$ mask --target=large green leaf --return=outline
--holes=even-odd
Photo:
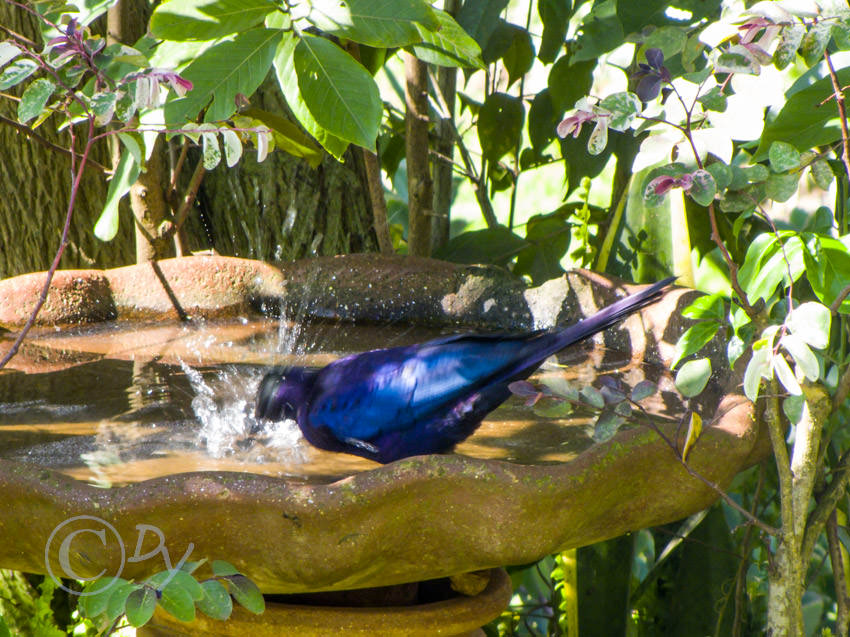
[[[378,88],[369,72],[335,44],[323,38],[303,33],[294,50],[292,57],[299,90],[307,109],[318,124],[337,137],[374,151],[383,108]]]
[[[577,39],[573,58],[575,61],[594,60],[602,54],[620,46],[625,40],[625,34],[617,13],[617,0],[603,0],[595,2],[592,9],[583,20],[581,28],[581,33]]]
[[[435,30],[428,30],[418,23],[416,27],[421,41],[413,45],[412,49],[417,58],[434,65],[450,67],[462,67],[483,68],[480,45],[447,13],[439,10],[433,10],[439,22],[439,28]]]
[[[275,10],[277,5],[271,0],[173,0],[160,4],[152,14],[150,24],[151,33],[158,38],[181,41],[190,40],[211,40],[243,32],[262,23],[266,15]]]
[[[523,239],[503,226],[499,226],[476,231],[465,232],[452,239],[442,248],[434,254],[435,258],[439,258],[457,263],[505,265],[525,247],[529,244]]]
[[[827,306],[831,306],[850,282],[850,234],[838,239],[826,236],[814,235],[807,240],[807,249],[804,253],[808,281],[820,301]],[[837,310],[843,314],[850,314],[850,297],[845,297]]]
[[[539,0],[538,5],[538,10],[543,26],[543,30],[538,58],[544,63],[549,64],[554,62],[565,43],[569,19],[572,13],[571,0]]]
[[[440,28],[440,22],[431,7],[421,0],[333,0],[312,4],[307,19],[318,28],[333,35],[379,48],[401,47],[421,40],[417,23],[427,30],[434,31]]]
[[[546,215],[534,215],[528,222],[526,226],[526,239],[531,245],[519,253],[514,273],[519,275],[526,274],[530,276],[533,285],[539,285],[546,281],[559,276],[565,272],[559,263],[568,249],[570,241],[570,227],[563,213],[555,213]]]
[[[500,15],[507,5],[509,0],[465,0],[457,14],[457,21],[464,31],[473,37],[480,47],[484,47],[498,24]]]
[[[139,164],[134,160],[132,154],[125,149],[122,153],[118,164],[114,172],[108,189],[106,201],[103,209],[94,229],[95,236],[102,241],[111,241],[117,233],[119,224],[119,205],[121,198],[129,192],[130,188],[137,178],[140,172]]]
[[[810,86],[791,95],[774,118],[767,120],[754,161],[759,161],[765,158],[774,141],[781,141],[791,144],[799,150],[804,151],[816,146],[828,144],[841,139],[840,119],[833,99],[829,99],[833,94],[831,78],[826,77],[817,81]],[[837,72],[839,84],[843,86],[850,84],[850,67],[841,69]]]
[[[319,124],[309,110],[299,89],[297,76],[292,70],[294,66],[293,57],[294,50],[299,40],[294,34],[288,33],[279,45],[274,58],[274,66],[279,84],[289,106],[299,123],[333,156],[340,160],[349,143],[332,134]]]
[[[482,52],[482,58],[486,65],[501,59],[508,73],[508,87],[526,73],[532,66],[535,55],[534,47],[530,33],[525,29],[514,24],[501,20],[498,27],[491,36],[486,46]]]
[[[505,154],[515,148],[522,132],[524,117],[524,106],[519,98],[505,93],[497,92],[488,96],[479,113],[478,126],[478,136],[484,158],[496,163]]]
[[[258,28],[239,33],[231,40],[222,42],[211,47],[185,69],[180,75],[193,83],[193,88],[186,96],[169,101],[165,106],[166,123],[171,127],[179,126],[192,119],[212,100],[205,114],[204,121],[215,122],[227,119],[236,111],[236,94],[251,96],[265,78],[271,65],[276,48],[281,38],[281,32],[277,30]]]

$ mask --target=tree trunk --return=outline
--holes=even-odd
[[[427,65],[410,54],[405,53],[406,86],[405,90],[406,104],[406,153],[409,196],[408,200],[409,216],[408,249],[410,255],[430,257],[432,207],[433,203],[432,182],[430,171],[428,129],[429,125]]]
[[[221,254],[271,260],[289,260],[315,255],[330,255],[354,252],[372,252],[378,249],[362,153],[350,147],[341,163],[328,154],[315,170],[305,162],[282,151],[272,152],[263,163],[256,163],[254,150],[246,150],[241,161],[231,169],[221,165],[207,174],[202,184],[196,207],[187,221],[190,250],[213,248]],[[253,106],[293,119],[275,81],[270,76],[251,100]],[[187,178],[201,157],[196,148],[189,155]]]

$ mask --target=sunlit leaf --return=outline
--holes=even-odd
[[[702,349],[713,337],[717,332],[720,326],[719,322],[711,321],[703,321],[690,327],[677,341],[674,352],[674,359],[671,366],[674,367],[684,358]]]
[[[786,333],[780,340],[780,345],[786,349],[805,376],[810,380],[814,381],[818,379],[820,375],[820,367],[816,357],[807,344],[797,335],[793,333]]]
[[[198,608],[205,614],[215,619],[223,621],[229,618],[232,612],[232,600],[229,593],[223,584],[216,580],[208,580],[201,583],[204,596],[197,604]]]
[[[682,452],[682,459],[686,461],[691,449],[693,448],[701,435],[702,431],[702,418],[695,412],[691,412],[688,425],[688,428]]]
[[[18,121],[22,123],[26,123],[40,114],[46,105],[56,86],[53,82],[45,78],[39,78],[30,83],[22,95],[18,107],[17,113]]]
[[[266,15],[276,10],[277,6],[273,0],[171,0],[158,5],[154,11],[150,21],[150,30],[155,37],[167,40],[211,40],[243,32],[262,23]]]
[[[686,397],[692,397],[699,394],[703,391],[707,384],[712,372],[711,362],[708,358],[703,358],[685,362],[678,371],[676,375],[675,382],[677,388],[682,395]]]
[[[38,68],[38,64],[34,61],[28,58],[23,58],[13,62],[6,67],[0,75],[0,90],[4,90],[13,87],[27,78],[35,72]]]
[[[110,241],[117,235],[119,222],[119,202],[128,192],[140,173],[140,166],[133,158],[129,151],[123,151],[110,182],[104,207],[94,229],[95,236],[102,241]]]
[[[429,30],[419,24],[415,25],[422,41],[412,46],[413,51],[418,59],[438,66],[455,67],[483,68],[480,45],[447,13],[436,9],[432,9],[439,22],[439,28],[435,30]]]
[[[809,345],[817,349],[824,349],[828,346],[831,323],[831,314],[828,307],[816,302],[807,302],[798,306],[791,312],[786,324],[793,334],[799,337]]]

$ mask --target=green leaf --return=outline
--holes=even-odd
[[[807,378],[812,381],[816,381],[820,375],[820,367],[817,358],[806,343],[798,336],[792,333],[786,333],[780,340],[780,344],[792,357],[796,364]]]
[[[591,406],[602,410],[605,406],[605,402],[604,397],[600,391],[594,387],[590,386],[585,386],[580,391],[580,396],[582,400]]]
[[[440,23],[433,10],[422,0],[329,0],[319,3],[311,3],[307,20],[323,31],[338,37],[379,48],[389,48],[405,46],[421,40],[416,24],[421,24],[426,30],[435,31],[439,29]]]
[[[706,170],[711,174],[714,179],[717,191],[722,191],[729,186],[732,180],[732,169],[723,162],[717,161],[706,166]]]
[[[654,30],[647,38],[641,47],[645,50],[652,48],[657,48],[661,50],[665,60],[669,59],[680,53],[684,49],[687,39],[687,31],[685,27],[675,26],[664,26]]]
[[[119,202],[128,192],[140,173],[140,168],[129,151],[124,151],[114,172],[108,190],[105,205],[94,228],[94,235],[102,241],[111,241],[117,234],[119,222]]]
[[[530,32],[511,24],[514,28],[510,45],[506,51],[500,56],[508,73],[508,87],[517,81],[531,69],[535,56],[535,52]]]
[[[681,313],[684,317],[697,320],[702,319],[713,319],[719,322],[724,320],[725,314],[725,306],[723,302],[723,296],[719,292],[714,294],[701,296],[696,299],[688,306],[683,309]]]
[[[241,112],[247,121],[242,122],[238,117],[234,119],[234,122],[240,121],[239,126],[245,128],[253,127],[260,123],[265,125],[271,130],[276,148],[284,151],[294,156],[306,159],[309,165],[314,168],[320,164],[324,156],[320,147],[295,124],[279,114],[273,113],[254,107],[250,107]]]
[[[548,401],[546,405],[539,401],[533,408],[533,413],[538,416],[546,418],[564,418],[573,413],[574,407],[572,403],[565,401],[553,400],[555,401]]]
[[[803,414],[803,409],[805,402],[804,397],[799,395],[792,395],[785,398],[782,403],[783,411],[791,424],[798,424]]]
[[[465,0],[457,14],[457,22],[481,47],[485,46],[490,36],[497,26],[502,12],[508,4],[508,0]]]
[[[821,158],[814,161],[810,166],[812,178],[817,186],[821,189],[825,191],[829,189],[835,176],[827,160]]]
[[[90,107],[92,112],[95,116],[97,125],[102,126],[106,125],[111,121],[119,95],[114,91],[107,91],[109,92],[97,93],[90,98]]]
[[[18,107],[17,113],[18,121],[25,124],[30,120],[40,115],[56,87],[53,82],[45,78],[39,78],[30,83],[22,94]]]
[[[753,344],[753,355],[749,362],[745,372],[743,384],[745,394],[753,403],[757,400],[762,377],[767,377],[771,367],[772,350],[768,343],[763,339],[761,339]]]
[[[238,162],[241,157],[243,148],[239,137],[231,128],[224,128],[221,132],[227,166],[230,167],[234,166]]]
[[[677,341],[674,352],[674,358],[671,367],[675,367],[682,359],[698,351],[708,343],[718,331],[720,324],[714,321],[703,321],[690,327]]]
[[[191,40],[212,40],[246,31],[261,24],[267,15],[276,10],[277,4],[271,0],[170,0],[159,5],[153,12],[150,22],[151,33],[157,38],[180,41]]]
[[[478,135],[483,156],[491,162],[497,162],[504,155],[513,150],[521,137],[524,118],[524,108],[521,100],[517,97],[500,92],[496,92],[489,95],[480,110],[478,121]]]
[[[566,253],[570,242],[570,225],[563,214],[556,213],[545,215],[536,215],[530,218],[526,225],[526,240],[530,245],[518,254],[516,263],[513,273],[519,275],[529,274],[533,285],[539,285],[548,280],[560,276],[565,272],[559,263]]]
[[[802,41],[805,31],[803,25],[796,23],[792,23],[783,27],[780,33],[779,42],[773,57],[776,68],[781,70],[788,66],[794,60],[797,51]]]
[[[134,584],[128,581],[120,581],[112,588],[108,599],[106,611],[107,616],[110,622],[124,614],[127,600],[130,594],[140,586],[138,584]]]
[[[129,584],[129,582],[119,577],[108,576],[96,580],[86,587],[79,603],[81,610],[85,616],[92,619],[106,613],[110,598],[116,587],[125,584]]]
[[[817,349],[824,349],[828,346],[831,324],[831,311],[825,306],[816,302],[806,302],[796,307],[786,320],[786,324],[792,333],[800,338],[809,345]]]
[[[287,34],[279,45],[274,58],[274,65],[277,78],[289,106],[296,118],[301,124],[331,155],[340,160],[348,146],[348,142],[333,135],[318,123],[310,112],[299,89],[297,77],[292,71],[294,50],[299,41],[293,34]]]
[[[807,243],[807,249],[804,253],[808,281],[818,298],[824,305],[831,306],[839,296],[850,280],[850,235],[846,235],[840,239],[817,235],[810,238]],[[838,308],[839,313],[850,314],[850,297],[846,297]]]
[[[718,57],[715,67],[716,71],[722,73],[759,74],[760,70],[760,66],[758,62],[754,57],[747,49],[740,45],[734,45],[728,49],[722,52]]]
[[[612,438],[617,432],[621,426],[625,423],[625,419],[612,411],[607,410],[599,415],[594,425],[593,440],[598,443],[602,443]]]
[[[574,44],[573,61],[596,60],[600,55],[616,48],[624,42],[626,35],[617,13],[617,0],[601,0],[594,3],[590,12],[586,15],[581,24],[580,33]]]
[[[206,112],[204,122],[221,122],[236,112],[236,94],[252,95],[265,78],[281,36],[280,30],[258,28],[238,33],[233,39],[216,44],[208,48],[182,71],[181,76],[194,83],[193,89],[184,97],[171,100],[165,104],[165,116],[168,127],[180,127],[187,121],[195,118],[201,110],[212,100]]]
[[[263,597],[258,587],[249,579],[242,575],[232,575],[225,578],[231,594],[241,605],[251,612],[257,614],[261,614],[265,609],[265,605]]]
[[[820,61],[828,44],[832,34],[832,29],[830,21],[814,23],[802,38],[800,49],[802,55],[806,66],[811,67]]]
[[[217,132],[203,132],[201,136],[202,141],[203,159],[203,165],[206,170],[212,170],[221,162],[221,150],[219,145]]]
[[[706,110],[710,110],[718,112],[724,112],[727,107],[727,96],[723,94],[720,86],[713,86],[709,91],[699,96],[698,101]]]
[[[639,402],[657,393],[658,389],[657,385],[651,381],[647,380],[642,380],[633,387],[629,398],[634,402]]]
[[[528,115],[528,134],[532,147],[538,154],[542,153],[546,146],[554,139],[557,123],[548,87],[539,92],[532,101]]]
[[[802,390],[785,358],[780,354],[772,357],[773,365],[773,370],[777,378],[786,390],[793,395],[802,395]]]
[[[478,43],[447,13],[436,9],[432,9],[439,21],[439,28],[435,30],[429,30],[420,25],[415,25],[422,41],[413,45],[412,49],[416,57],[421,60],[439,66],[469,68],[485,68],[481,58],[481,50]]]
[[[788,171],[799,167],[801,159],[801,153],[793,146],[785,142],[777,140],[770,145],[768,155],[772,170],[777,173]]]
[[[304,33],[295,46],[293,54],[294,67],[302,99],[316,122],[334,136],[374,151],[383,108],[377,86],[369,73],[347,53],[328,40]]]
[[[198,601],[197,606],[203,613],[215,619],[223,621],[229,618],[232,612],[232,600],[226,588],[217,580],[207,580],[200,583],[204,595],[202,599]]]
[[[568,109],[572,109],[576,103],[590,92],[593,81],[593,71],[596,67],[596,60],[572,64],[570,56],[562,56],[555,63],[549,71],[547,79],[547,84],[554,111],[557,117]]]
[[[453,238],[443,247],[435,252],[434,257],[456,263],[505,265],[510,261],[524,248],[530,244],[526,241],[503,226],[497,226],[493,228],[465,232]]]
[[[540,49],[537,56],[545,65],[554,62],[565,43],[568,24],[571,13],[570,3],[563,0],[538,0],[537,8],[543,27]]]
[[[28,58],[24,58],[15,61],[6,67],[0,75],[0,90],[4,90],[12,87],[20,83],[34,73],[38,68],[38,64],[34,61]]]
[[[790,95],[775,117],[767,117],[759,146],[754,158],[759,160],[766,156],[768,150],[774,141],[780,140],[789,143],[801,151],[832,143],[841,139],[840,121],[834,104],[832,83],[829,77],[824,77],[809,86]],[[837,70],[839,85],[844,86],[850,84],[850,66]]]
[[[126,611],[127,619],[131,626],[136,627],[142,626],[148,622],[153,615],[156,606],[157,600],[156,592],[151,587],[143,586],[132,591],[126,599]]]
[[[608,127],[613,130],[624,131],[628,128],[642,109],[642,105],[638,96],[630,92],[626,91],[610,95],[603,99],[599,104],[600,107],[610,112],[612,116],[608,122]]]
[[[2,41],[0,44],[0,69],[21,54],[21,49],[10,41]]]
[[[702,169],[697,169],[692,175],[693,182],[691,187],[688,191],[688,195],[698,204],[705,207],[709,206],[714,200],[716,192],[716,185],[713,176],[709,171]]]
[[[220,577],[240,574],[239,570],[229,562],[222,560],[214,560],[211,565],[212,572],[216,577]]]
[[[599,155],[606,149],[608,141],[608,125],[606,120],[601,118],[597,122],[590,135],[587,142],[587,150],[590,155]]]
[[[579,395],[578,391],[563,374],[545,374],[541,379],[541,383],[547,388],[556,396],[565,400],[575,402],[579,402]]]
[[[193,597],[189,590],[175,581],[176,578],[168,582],[162,590],[159,602],[162,608],[167,612],[183,622],[192,622],[195,618],[195,605]]]
[[[791,198],[797,191],[799,184],[799,176],[793,172],[788,174],[772,174],[768,179],[766,185],[765,193],[767,197],[778,202],[784,202]]]

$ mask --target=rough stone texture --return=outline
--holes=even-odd
[[[173,563],[192,545],[191,559],[228,559],[266,591],[286,593],[348,589],[417,581],[499,566],[529,563],[546,555],[684,517],[711,504],[718,496],[684,470],[675,453],[651,429],[624,429],[606,443],[594,445],[569,462],[551,465],[525,465],[453,455],[415,457],[360,473],[331,484],[297,484],[282,478],[227,472],[184,473],[111,489],[100,489],[43,468],[0,460],[0,538],[0,567],[43,573],[45,547],[58,525],[75,516],[92,516],[81,524],[107,522],[116,530],[105,548],[100,535],[82,532],[75,537],[69,563],[78,576],[117,572],[122,542],[128,555],[135,547],[141,523],[159,528]],[[242,311],[246,303],[265,307],[309,301],[306,314],[347,319],[456,323],[463,317],[471,325],[499,328],[570,323],[628,292],[620,282],[588,272],[574,272],[531,291],[504,271],[459,266],[429,260],[353,255],[288,264],[280,271],[254,262],[193,257],[180,263],[160,262],[162,272],[186,312],[217,312],[217,302]],[[722,488],[742,469],[762,456],[764,448],[752,415],[752,405],[735,391],[736,377],[716,378],[704,396],[693,402],[708,426],[689,456],[689,466]],[[605,344],[629,351],[635,359],[669,361],[673,344],[688,325],[676,312],[693,292],[677,290],[601,337]],[[117,315],[161,316],[168,312],[165,296],[146,287],[155,281],[148,265],[108,272]],[[124,577],[140,577],[163,567],[160,559],[124,563]],[[59,572],[58,544],[51,542],[49,568]],[[678,422],[662,429],[680,446]]]
[[[336,257],[324,257],[293,262],[282,266],[286,281],[286,295],[282,300],[285,314],[296,317],[307,316],[355,321],[395,321],[434,326],[460,324],[502,329],[515,329],[529,324],[530,316],[522,298],[526,285],[503,269],[477,266],[463,266],[433,259],[395,255],[353,254]]]
[[[100,321],[115,318],[116,311],[107,279],[101,270],[62,270],[56,272],[46,298],[37,318],[37,325],[49,325]],[[29,318],[43,290],[46,273],[30,273],[0,281],[0,327],[17,327],[23,325]]]
[[[258,261],[218,256],[192,256],[105,270],[77,270],[57,271],[51,284],[47,299],[37,318],[36,325],[61,325],[119,319],[136,319],[205,318],[255,313],[255,308],[264,299],[282,296],[283,276],[278,268]],[[43,288],[46,273],[40,272],[18,276],[0,281],[0,326],[9,329],[21,327],[29,318]]]
[[[122,547],[131,556],[142,524],[160,528],[172,563],[176,563],[193,544],[189,559],[228,559],[266,592],[292,593],[322,590],[339,590],[424,580],[502,565],[525,564],[562,549],[580,546],[642,528],[680,519],[711,504],[717,495],[685,471],[674,454],[651,430],[641,428],[622,431],[607,443],[595,445],[567,464],[536,466],[481,460],[458,455],[420,456],[366,471],[331,484],[313,485],[295,484],[281,478],[226,472],[185,473],[105,490],[32,465],[0,460],[0,489],[3,511],[0,529],[0,566],[31,572],[45,572],[45,547],[49,544],[50,570],[62,574],[59,558],[60,536],[79,528],[104,529],[103,520],[113,526],[104,542],[99,534],[82,532],[74,536],[68,563],[76,576],[118,572]],[[706,429],[689,456],[690,465],[708,479],[725,487],[749,458],[756,436],[749,403],[735,395],[719,400],[721,419]],[[163,568],[161,556],[123,564],[123,577],[138,578]],[[666,426],[666,434],[675,440],[676,423]],[[53,533],[64,521],[77,517],[76,522]]]
[[[181,314],[190,317],[234,316],[243,313],[252,313],[253,299],[281,293],[283,278],[278,269],[259,261],[217,256],[192,256],[194,257],[169,259],[119,268],[106,271],[119,317],[123,319],[182,318]]]

